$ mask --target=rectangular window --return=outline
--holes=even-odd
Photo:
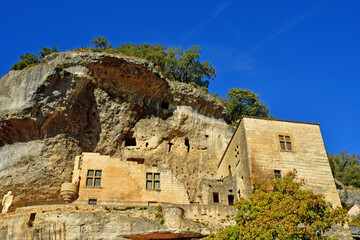
[[[281,150],[288,151],[292,151],[292,147],[291,140],[290,136],[283,135],[279,135],[279,138]]]
[[[281,178],[281,171],[279,170],[274,170],[274,174],[275,178]]]
[[[86,186],[91,187],[100,187],[101,185],[102,170],[88,170],[87,175],[86,182]]]
[[[233,205],[234,203],[234,195],[228,195],[228,203],[229,205]]]
[[[160,190],[160,173],[146,173],[146,189],[153,190]]]
[[[219,194],[217,192],[213,192],[213,202],[215,203],[219,203]]]
[[[88,205],[97,205],[97,199],[89,199],[88,201]]]

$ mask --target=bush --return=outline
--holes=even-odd
[[[29,53],[24,54],[26,55],[21,55],[20,57],[20,61],[19,61],[12,66],[11,70],[21,70],[25,68],[26,67],[34,65],[40,62],[37,56]]]
[[[25,55],[21,55],[20,57],[20,61],[19,61],[12,66],[11,70],[21,70],[27,67],[30,67],[40,63],[40,59],[41,60],[46,56],[52,53],[57,52],[58,52],[58,50],[55,45],[50,49],[45,47],[41,47],[41,49],[38,53],[40,56],[40,58],[37,56],[33,54],[27,53]]]
[[[338,239],[322,235],[330,229],[333,223],[337,223],[344,224],[347,219],[345,211],[340,207],[332,208],[331,203],[326,202],[322,195],[315,194],[310,190],[300,190],[304,185],[304,181],[299,182],[295,181],[296,171],[289,173],[281,179],[270,180],[262,179],[255,179],[252,181],[253,187],[253,193],[249,200],[242,198],[235,204],[235,208],[239,210],[235,218],[236,225],[219,232],[215,235],[211,235],[208,239],[306,239]]]

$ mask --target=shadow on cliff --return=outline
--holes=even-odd
[[[34,140],[42,140],[46,138],[52,138],[60,134],[64,134],[68,137],[77,141],[83,151],[93,151],[96,147],[97,143],[100,138],[101,127],[97,104],[94,93],[95,86],[88,80],[83,78],[77,77],[72,74],[64,72],[58,72],[48,78],[47,83],[37,90],[34,99],[36,103],[32,108],[24,110],[19,116],[12,116],[7,119],[0,122],[0,148],[6,144],[13,144],[17,142],[26,142]]]

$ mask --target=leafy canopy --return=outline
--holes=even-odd
[[[30,66],[39,63],[39,60],[37,56],[29,53],[24,54],[26,55],[21,55],[20,57],[20,61],[16,62],[12,67],[11,70],[20,70],[28,66]]]
[[[92,42],[94,45],[96,49],[103,49],[112,48],[113,46],[112,44],[108,43],[108,40],[104,37],[99,36],[95,37],[92,41]]]
[[[253,193],[249,200],[242,198],[235,203],[235,208],[239,210],[235,218],[236,225],[219,232],[215,235],[211,235],[208,239],[307,239],[338,239],[322,235],[329,229],[333,223],[337,223],[344,224],[347,219],[344,211],[341,207],[332,208],[331,203],[326,202],[322,195],[315,194],[310,190],[300,190],[305,181],[295,182],[296,171],[289,173],[281,179],[268,180],[260,179],[253,179]]]
[[[336,178],[344,184],[348,186],[350,185],[357,188],[360,188],[360,155],[354,155],[356,154],[351,155],[346,151],[344,151],[339,154],[335,154],[335,155],[332,154],[328,155],[328,157],[332,172],[335,178]]]
[[[39,58],[40,60],[44,59],[44,57],[51,54],[52,53],[59,52],[59,51],[56,46],[52,46],[52,48],[41,47],[41,50],[37,53],[41,56]]]
[[[40,58],[36,55],[28,53],[25,54],[20,56],[20,61],[16,62],[12,67],[11,70],[20,70],[26,68],[24,67],[29,67],[34,65],[40,63],[40,59],[41,60],[46,56],[52,53],[57,52],[58,52],[58,50],[55,45],[50,49],[45,47],[41,47],[41,49],[38,53],[40,56]]]
[[[115,53],[142,58],[154,63],[156,69],[164,75],[167,79],[187,83],[193,82],[200,87],[208,87],[210,80],[214,80],[216,77],[216,70],[208,61],[201,62],[200,58],[201,52],[200,46],[193,46],[185,50],[181,47],[176,48],[172,47],[168,48],[159,44],[151,44],[147,43],[135,44],[129,43],[121,44],[116,48],[113,49],[111,44],[109,44],[106,38],[104,38],[99,36],[92,41],[96,45],[94,51],[103,51],[111,53]]]
[[[250,90],[245,89],[233,88],[228,91],[227,98],[225,101],[225,105],[227,109],[230,116],[230,122],[234,124],[237,120],[241,118],[242,115],[251,116],[269,117],[269,110],[263,102],[259,100],[259,95],[254,93]]]

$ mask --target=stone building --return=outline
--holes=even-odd
[[[172,171],[168,169],[161,169],[143,164],[143,159],[134,159],[138,161],[122,161],[118,158],[114,158],[107,156],[103,156],[97,153],[85,153],[76,157],[72,179],[72,183],[63,184],[61,194],[64,200],[70,200],[77,197],[76,203],[84,203],[96,205],[118,204],[122,202],[134,205],[142,205],[151,203],[155,203],[159,204],[164,203],[185,204],[189,204],[189,198],[185,186],[180,180],[176,178]]]
[[[236,191],[239,196],[249,197],[251,187],[249,183],[249,177],[280,177],[296,168],[298,178],[303,178],[306,182],[305,187],[312,189],[316,193],[323,194],[326,200],[337,206],[341,206],[341,204],[331,171],[319,126],[319,124],[293,121],[267,119],[252,117],[243,117],[240,122],[218,166],[216,178],[223,179],[231,176],[236,178]]]
[[[239,123],[236,130],[219,162],[215,178],[202,178],[198,188],[198,203],[203,204],[213,204],[232,205],[236,199],[242,196],[247,198],[251,195],[250,177],[279,177],[296,168],[299,178],[305,179],[306,183],[305,187],[312,189],[314,192],[324,194],[327,201],[337,206],[341,205],[334,181],[331,172],[320,130],[319,124],[292,121],[276,120],[252,117],[243,117]],[[144,159],[131,158],[124,162],[120,159],[93,153],[84,153],[75,159],[74,169],[71,184],[63,184],[61,193],[64,199],[69,200],[78,196],[77,202],[84,202],[90,204],[107,204],[111,202],[132,202],[133,204],[156,203],[190,204],[187,190],[182,181],[178,179],[170,169],[162,169],[144,164]]]

